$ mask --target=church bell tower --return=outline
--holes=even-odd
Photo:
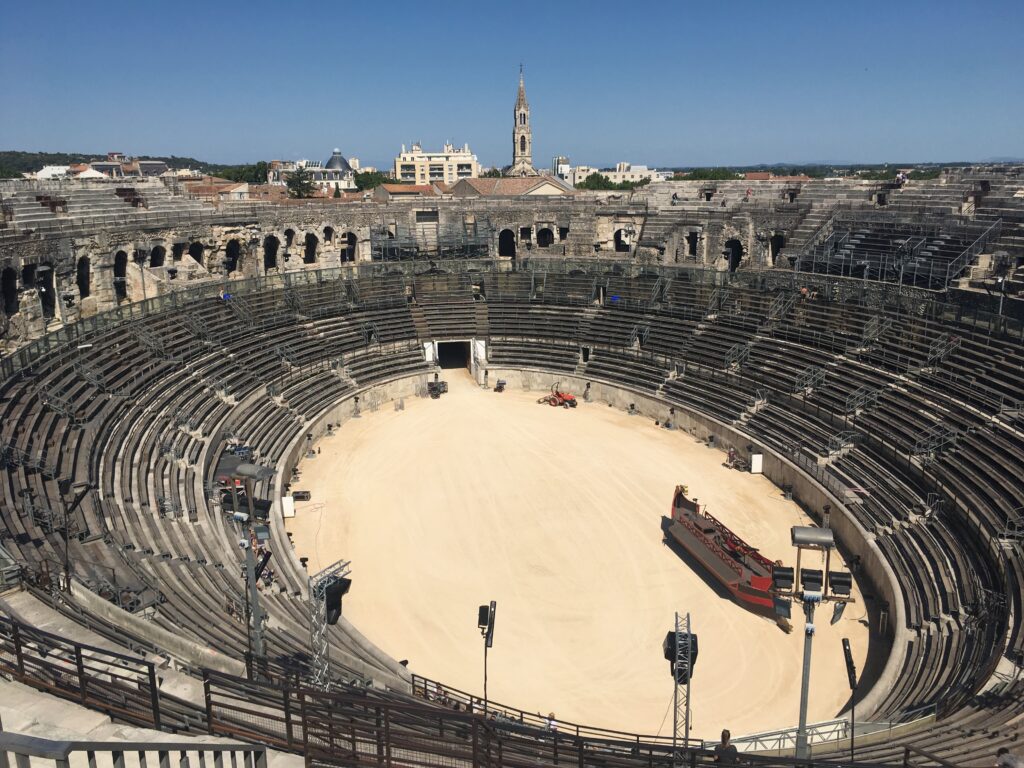
[[[536,176],[537,172],[532,165],[532,133],[530,125],[530,109],[526,97],[522,66],[521,65],[518,93],[514,111],[513,150],[513,162],[506,172],[506,176]]]

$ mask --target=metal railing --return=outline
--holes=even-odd
[[[195,753],[199,768],[205,768],[211,764],[213,768],[224,768],[226,757],[231,768],[267,768],[266,747],[242,744],[215,744],[196,742],[60,741],[14,733],[0,733],[0,768],[10,768],[10,757],[14,756],[16,768],[28,768],[42,760],[52,760],[55,768],[71,768],[72,764],[81,765],[83,755],[89,767],[111,764],[115,768],[125,768],[127,758],[134,756],[136,764],[143,768],[149,764],[148,755],[155,755],[158,768],[171,768],[173,755],[177,768],[191,768],[190,755]]]

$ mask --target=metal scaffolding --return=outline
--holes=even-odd
[[[327,589],[333,584],[351,573],[350,561],[340,560],[310,578],[308,591],[309,598],[311,652],[311,664],[310,673],[312,686],[327,691],[330,686],[330,669],[329,646],[327,639],[327,621],[325,600]]]
[[[792,391],[795,394],[803,393],[808,394],[816,387],[820,385],[824,380],[826,375],[824,368],[817,366],[809,366],[796,376],[793,384]]]

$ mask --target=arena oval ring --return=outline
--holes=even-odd
[[[983,706],[1006,722],[1020,699],[1019,684],[991,685],[998,666],[1021,658],[1021,564],[1004,556],[1003,539],[1015,494],[990,456],[1017,455],[1019,422],[978,392],[1013,388],[1000,368],[984,369],[982,388],[939,376],[943,360],[993,354],[1020,361],[1020,329],[983,329],[928,292],[896,294],[858,280],[791,273],[749,273],[604,262],[529,259],[509,261],[400,262],[298,272],[175,292],[81,320],[3,358],[5,487],[8,539],[32,589],[47,588],[63,557],[51,514],[74,490],[60,480],[93,482],[65,521],[77,587],[55,607],[125,647],[158,650],[226,685],[252,668],[276,692],[300,681],[309,661],[307,573],[287,544],[280,496],[301,456],[333,425],[351,417],[357,395],[366,409],[417,396],[436,371],[423,350],[434,342],[486,339],[472,365],[475,375],[518,377],[538,392],[554,378],[622,408],[631,402],[648,421],[674,408],[684,429],[744,453],[752,446],[765,455],[765,477],[792,492],[813,517],[831,504],[831,527],[852,561],[862,594],[871,595],[871,648],[858,701],[858,720],[886,723],[885,737],[865,738],[865,754],[886,758],[894,729],[909,743],[947,743]],[[239,616],[245,597],[237,575],[245,557],[216,472],[228,446],[246,446],[248,460],[275,470],[250,486],[268,512],[274,580],[260,594],[266,614],[266,660],[254,664]],[[333,677],[340,689],[434,705],[406,668],[371,644],[345,616],[328,632]],[[287,748],[279,735],[235,722],[229,732]],[[169,708],[187,724],[190,703],[168,697]],[[958,425],[956,449],[936,413]],[[256,697],[260,683],[236,684]]]

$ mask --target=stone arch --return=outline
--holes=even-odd
[[[786,243],[786,236],[782,233],[773,233],[769,239],[769,255],[770,265],[774,266],[779,256],[779,255]]]
[[[14,268],[6,267],[0,274],[0,295],[2,295],[3,311],[6,315],[11,316],[15,314],[19,311],[19,297],[17,283],[17,272]]]
[[[228,241],[225,249],[224,268],[226,274],[230,274],[238,269],[238,264],[241,253],[241,242],[237,239],[232,239]]]
[[[334,228],[330,226],[326,226],[323,231],[323,242],[326,244],[331,244],[334,242],[335,232]]]
[[[502,257],[516,258],[516,245],[515,234],[512,229],[504,229],[499,233],[498,246],[498,255]]]
[[[37,264],[25,264],[22,269],[21,280],[23,289],[28,290],[35,289],[36,286]]]
[[[289,228],[284,231],[285,239],[285,245],[286,249],[291,247],[293,245],[295,236],[295,230]]]
[[[90,295],[90,260],[88,256],[80,256],[77,262],[76,269],[76,284],[78,288],[80,298],[84,299]]]
[[[186,242],[180,242],[172,244],[172,260],[176,262],[181,260],[188,245]]]
[[[188,255],[192,258],[199,264],[203,264],[203,255],[206,247],[199,241],[194,241],[188,245]]]
[[[125,250],[120,250],[115,253],[113,271],[113,285],[115,293],[115,297],[119,302],[128,298],[127,283],[127,274],[128,254]]]
[[[277,268],[278,264],[277,257],[280,244],[280,240],[274,235],[268,235],[263,242],[263,265],[265,270]]]
[[[304,239],[303,262],[307,264],[311,264],[316,263],[317,257],[317,249],[319,244],[319,240],[315,234],[307,232]]]
[[[356,261],[356,254],[358,239],[354,232],[347,232],[341,239],[344,245],[341,251],[341,260],[343,263]]]
[[[735,272],[738,268],[741,262],[745,252],[742,242],[738,239],[732,238],[725,241],[723,252],[723,256],[727,259],[729,272]]]
[[[614,242],[614,251],[618,253],[626,253],[630,252],[631,248],[625,237],[625,230],[621,228],[616,230],[615,230],[613,238]]]
[[[546,248],[551,246],[554,242],[554,233],[550,228],[545,227],[538,230],[537,235],[537,244],[538,248]]]
[[[44,263],[39,265],[37,273],[37,288],[43,315],[44,318],[49,319],[54,318],[56,311],[55,273],[52,264]]]
[[[166,249],[160,245],[156,245],[150,250],[149,266],[153,268],[163,267],[166,257]]]

